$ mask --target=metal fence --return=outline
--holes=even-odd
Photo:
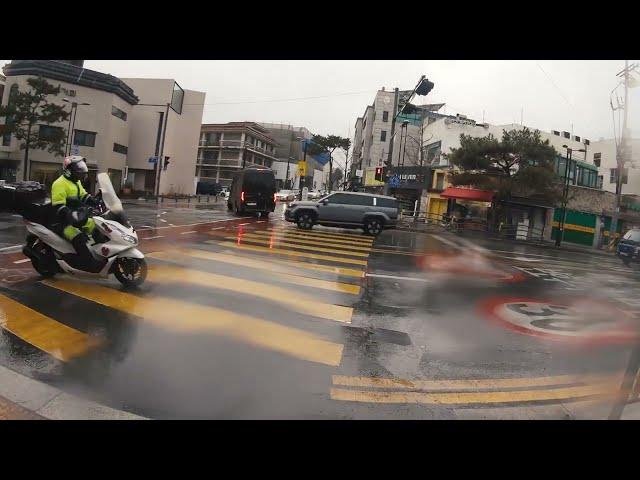
[[[492,226],[486,220],[463,218],[456,218],[446,214],[437,214],[421,211],[412,211],[402,209],[397,223],[399,228],[422,230],[443,230],[455,233],[475,233],[492,238],[507,239],[540,243],[549,242],[545,235],[550,227],[534,227],[523,225],[509,225],[503,224],[497,227]]]

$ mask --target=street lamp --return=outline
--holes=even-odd
[[[67,147],[65,150],[65,156],[69,156],[71,148],[71,144],[74,138],[73,131],[75,127],[75,121],[77,114],[77,109],[78,105],[88,106],[92,104],[85,102],[80,103],[71,101],[66,97],[62,99],[63,102],[71,104],[71,112],[69,120],[68,134],[67,141]]]
[[[558,233],[557,231],[555,246],[559,247],[563,238],[564,234],[564,228],[566,220],[566,209],[569,186],[569,168],[571,167],[572,155],[573,149],[566,145],[562,147],[567,149],[567,160],[565,163],[565,173],[563,186],[562,207],[562,215],[559,224]],[[586,149],[579,149],[577,151],[586,153]]]

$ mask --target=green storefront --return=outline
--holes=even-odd
[[[580,212],[568,209],[565,224],[564,241],[589,246],[593,246],[596,223],[598,215],[590,213]],[[552,239],[555,240],[558,233],[558,224],[562,216],[562,208],[557,208],[554,212],[552,235]],[[603,235],[608,239],[611,223],[611,217],[607,216],[605,218]],[[619,221],[617,227],[617,234],[621,234],[623,222]]]

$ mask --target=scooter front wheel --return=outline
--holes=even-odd
[[[115,260],[113,265],[112,270],[117,280],[125,287],[132,288],[140,286],[145,281],[147,274],[147,265],[145,259],[121,257]]]

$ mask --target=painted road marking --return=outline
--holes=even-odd
[[[183,262],[189,258],[196,258],[246,267],[270,272],[273,279],[292,284],[301,285],[333,291],[357,295],[360,293],[360,286],[354,284],[311,278],[302,275],[298,269],[256,259],[251,259],[244,257],[229,255],[201,250],[183,249],[169,252],[156,252],[148,254],[147,257],[166,260]]]
[[[434,234],[429,234],[431,237],[453,248],[461,250],[463,249],[460,245],[450,240]]]
[[[614,375],[567,375],[519,378],[471,379],[437,380],[410,380],[374,377],[356,377],[333,375],[333,385],[353,387],[378,388],[397,388],[411,390],[427,390],[431,391],[448,390],[467,390],[513,388],[529,388],[551,386],[586,385],[606,381],[613,383],[616,379]]]
[[[481,246],[474,243],[467,239],[458,237],[457,240],[460,243],[464,246],[468,248],[476,251],[482,253],[487,253],[490,251],[489,250]]]
[[[211,230],[218,230],[226,228],[227,227],[215,227],[213,228],[209,229]]]
[[[0,251],[5,251],[13,249],[20,248],[23,246],[21,245],[14,245],[12,246],[11,246],[0,248]]]
[[[556,340],[573,341],[585,341],[603,343],[610,342],[614,343],[634,341],[638,338],[631,317],[609,303],[593,301],[589,298],[573,299],[572,303],[562,304],[546,301],[513,297],[494,297],[482,301],[478,306],[482,313],[504,326],[520,333]]]
[[[141,240],[150,240],[160,238],[166,237],[163,235],[158,235],[156,236],[146,237],[142,237]]]
[[[371,242],[348,239],[338,238],[328,236],[299,234],[298,232],[290,233],[282,230],[273,229],[269,230],[257,230],[250,232],[253,234],[262,236],[282,238],[286,240],[297,241],[301,241],[330,242],[334,244],[363,247],[371,247],[372,243]]]
[[[422,278],[410,277],[397,276],[380,274],[371,274],[367,273],[365,277],[381,278],[399,280],[415,281],[427,283],[430,283],[431,281],[427,279]]]
[[[283,305],[293,311],[304,314],[344,323],[351,323],[353,308],[329,304],[317,301],[296,291],[249,280],[190,269],[168,266],[153,265],[149,267],[149,282],[168,284],[185,282],[189,284],[236,292],[268,300],[275,303]]]
[[[355,244],[369,246],[373,244],[373,240],[369,237],[347,236],[328,235],[321,233],[317,233],[309,231],[286,229],[281,229],[274,228],[266,230],[257,231],[264,235],[276,234],[296,238],[305,238],[319,240],[328,240],[337,243]]]
[[[233,222],[238,220],[236,219],[223,219],[219,220],[214,220],[203,222],[188,224],[172,226],[151,227],[148,229],[157,229],[180,228],[196,226],[202,225],[206,225],[223,222]],[[140,231],[146,230],[142,227],[136,230]]]
[[[425,393],[408,391],[400,392],[355,390],[336,388],[330,388],[330,399],[343,401],[394,404],[445,404],[449,405],[458,404],[473,405],[471,404],[514,403],[541,401],[566,401],[591,398],[604,398],[615,397],[619,388],[618,384],[603,384],[603,385],[554,388],[542,390],[523,390],[488,392]]]
[[[339,263],[344,263],[365,266],[367,265],[367,261],[343,257],[339,257],[317,254],[300,252],[284,249],[263,247],[259,246],[238,244],[231,242],[204,241],[206,243],[243,250],[273,254],[297,257],[310,258],[320,260],[324,260]]]
[[[161,222],[166,223],[167,223],[167,220],[163,219],[160,219]]]
[[[188,231],[186,232],[180,232],[180,235],[184,235],[189,234],[197,233],[197,231]]]
[[[325,340],[318,336],[299,329],[285,326],[269,321],[212,307],[193,304],[183,301],[157,297],[150,299],[94,284],[75,281],[55,279],[41,282],[51,287],[135,316],[170,330],[185,332],[208,332],[225,335],[236,340],[303,360],[334,366],[339,365],[342,355],[343,345]]]
[[[369,257],[369,253],[346,250],[339,250],[332,248],[326,248],[299,244],[291,242],[278,241],[274,241],[250,238],[246,238],[248,235],[241,235],[237,237],[225,237],[225,240],[233,241],[255,243],[261,245],[268,245],[270,246],[275,244],[279,246],[293,248],[300,250],[306,250],[316,252],[323,252],[365,258]]]
[[[248,223],[242,223],[238,225],[241,226],[249,225],[253,222],[246,222]]]
[[[84,333],[67,326],[21,304],[3,295],[0,295],[0,326],[35,347],[62,361],[67,361],[85,354],[92,348],[98,345],[99,341]]]
[[[340,234],[315,230],[304,230],[285,227],[279,228],[275,227],[267,230],[273,232],[282,232],[288,235],[299,236],[314,236],[329,239],[335,238],[340,239],[371,244],[376,239],[370,237],[359,235]]]
[[[326,246],[338,249],[370,252],[371,247],[340,244],[326,241],[310,240],[299,238],[284,237],[275,234],[269,236],[269,243],[278,243],[289,242],[299,244],[323,246]],[[251,233],[242,233],[242,238],[246,237],[266,240],[262,235]]]
[[[240,256],[235,252],[228,250],[223,252],[223,254],[228,254],[238,258],[250,259],[252,262],[267,259],[269,264],[274,264],[290,266],[296,269],[303,269],[331,273],[340,276],[345,276],[359,278],[364,278],[364,271],[356,269],[307,262],[303,262],[272,257],[257,256],[244,252],[244,256]]]
[[[15,264],[19,264],[28,262],[32,261],[28,258],[20,260],[19,260],[12,262]]]

